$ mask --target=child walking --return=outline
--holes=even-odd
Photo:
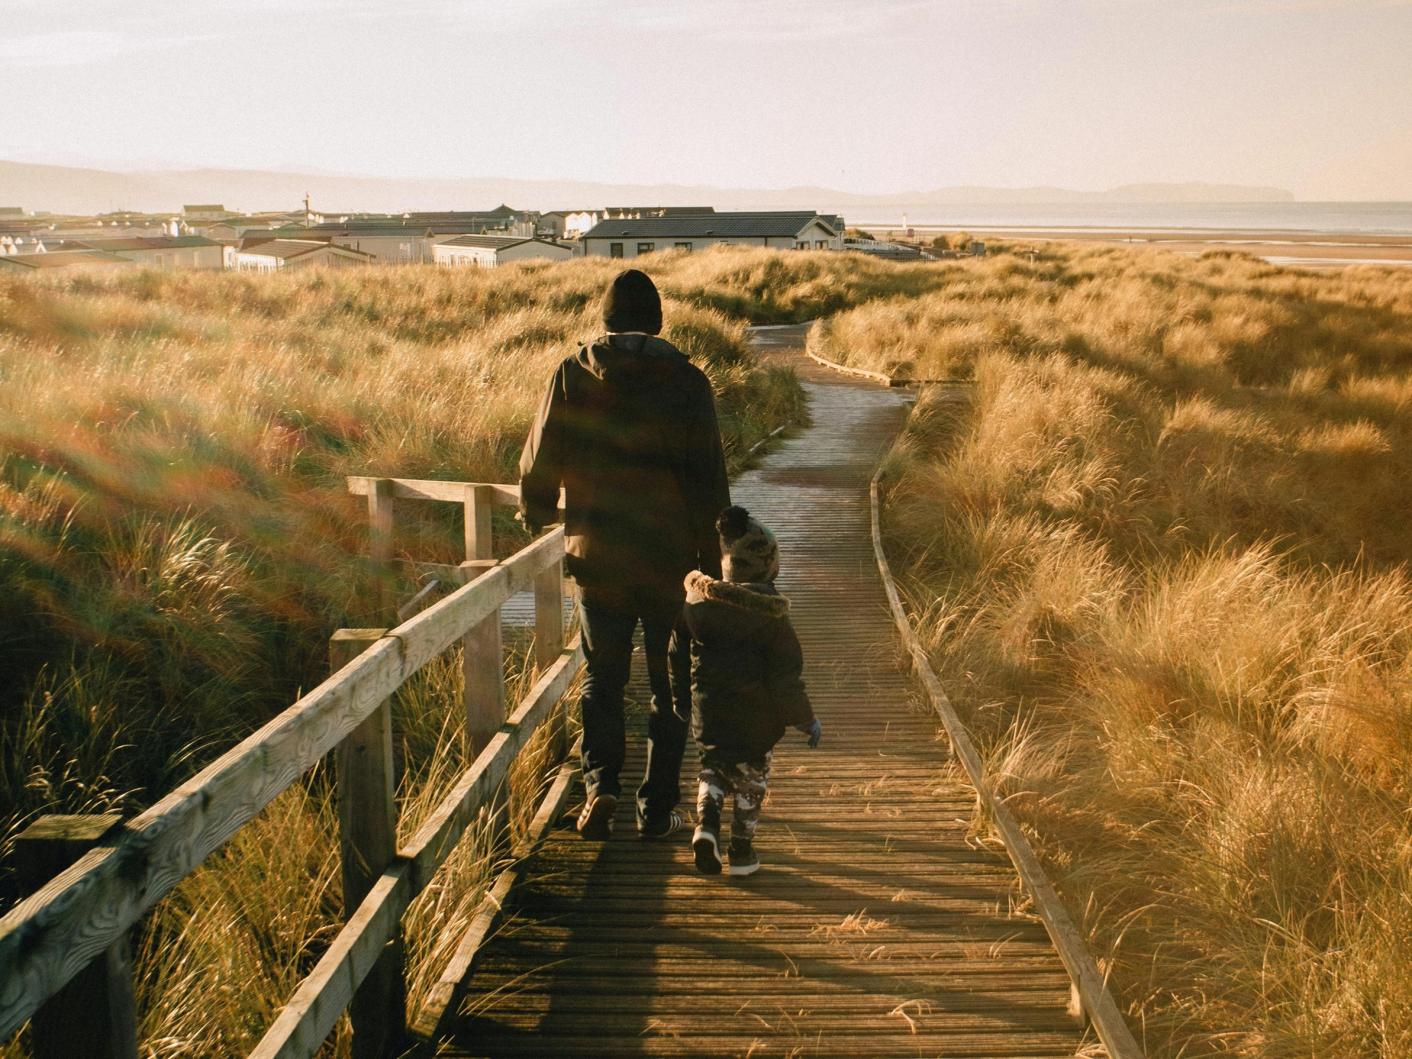
[[[699,824],[692,839],[696,866],[703,874],[721,873],[720,839],[723,805],[728,794],[734,798],[729,852],[730,875],[754,874],[760,864],[752,844],[768,785],[772,750],[789,725],[808,735],[810,748],[818,746],[823,729],[814,715],[802,678],[803,660],[799,640],[789,619],[789,603],[773,586],[779,571],[779,552],[774,535],[738,505],[724,509],[717,521],[722,554],[723,581],[694,570],[684,579],[687,592],[684,619],[691,636],[692,694],[691,727],[701,758],[697,808]]]

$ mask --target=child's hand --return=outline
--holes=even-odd
[[[821,740],[823,731],[821,723],[816,717],[807,724],[796,726],[796,730],[808,736],[807,744],[809,748],[816,748],[819,744]]]

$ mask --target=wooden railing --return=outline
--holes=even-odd
[[[29,848],[44,850],[54,868],[73,862],[0,919],[0,1040],[33,1019],[33,1046],[38,1055],[136,1055],[126,937],[141,917],[235,833],[330,752],[335,751],[346,924],[274,1021],[253,1054],[260,1057],[313,1055],[346,1008],[352,1018],[355,1056],[400,1054],[407,1021],[400,920],[481,812],[502,813],[504,782],[517,755],[539,727],[549,721],[553,756],[562,761],[567,753],[563,710],[556,710],[584,660],[580,645],[563,643],[563,530],[555,528],[502,562],[491,558],[491,508],[518,502],[518,490],[502,485],[351,477],[349,490],[368,497],[373,560],[383,569],[383,607],[391,612],[393,510],[397,499],[449,501],[464,505],[466,561],[456,566],[422,565],[447,585],[448,595],[418,592],[391,629],[339,630],[330,642],[331,676],[272,720],[133,820],[53,817],[34,826]],[[464,646],[466,736],[473,761],[407,843],[398,847],[392,752],[392,695],[418,671],[460,641]],[[506,716],[500,609],[513,595],[534,590],[537,676],[527,696]],[[73,819],[87,822],[84,838],[64,830]],[[72,859],[73,844],[92,847]],[[455,981],[442,975],[443,993]],[[557,782],[560,800],[568,784]]]

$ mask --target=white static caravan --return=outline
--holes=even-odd
[[[372,265],[375,260],[371,254],[319,240],[273,239],[247,244],[235,253],[234,267],[239,271],[259,272],[316,267],[335,268],[362,267]]]
[[[491,268],[510,262],[536,259],[551,260],[566,260],[574,256],[574,249],[570,246],[544,240],[508,236],[466,235],[435,244],[432,249],[435,263],[443,267],[468,267]]]

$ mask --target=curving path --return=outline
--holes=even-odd
[[[802,328],[757,330],[756,342],[800,371],[808,391],[814,425],[783,442],[733,486],[733,496],[778,533],[782,551],[781,590],[791,598],[806,657],[806,679],[826,732],[823,746],[812,752],[791,732],[776,751],[774,778],[756,844],[765,867],[748,879],[698,876],[692,864],[688,833],[671,843],[644,843],[635,837],[630,796],[620,806],[616,837],[603,845],[581,842],[566,821],[531,860],[511,918],[482,954],[455,1036],[439,1054],[473,1056],[1073,1056],[1088,1040],[1066,1012],[1070,983],[1038,919],[1009,913],[1021,893],[1009,860],[966,839],[975,793],[952,763],[933,719],[917,707],[871,552],[868,480],[905,416],[905,395],[828,373],[799,355]],[[695,797],[691,747],[682,779],[687,803]],[[629,792],[641,767],[640,753],[623,774]]]

